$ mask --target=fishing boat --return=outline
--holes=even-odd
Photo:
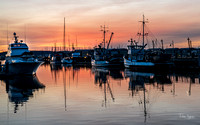
[[[94,54],[92,60],[91,58],[91,62],[92,66],[98,66],[96,67],[103,66],[104,67],[109,65],[109,63],[106,59],[106,55],[105,40],[106,29],[105,24],[103,28],[102,26],[100,27],[104,29],[100,30],[103,31],[103,37],[104,35],[103,42],[103,46],[101,42],[98,46],[99,47],[95,47],[94,50]]]
[[[73,64],[80,64],[78,65],[82,64],[80,65],[85,64],[90,64],[91,60],[91,56],[87,55],[89,54],[84,54],[80,51],[76,51],[74,47],[72,47],[72,51],[73,49],[71,56],[72,61],[73,59]]]
[[[56,52],[55,51],[51,58],[50,63],[53,64],[61,64],[62,56],[63,56],[62,53]]]
[[[99,47],[94,49],[94,56],[91,60],[92,67],[93,66],[100,67],[101,66],[106,67],[104,66],[109,66],[109,61],[106,60],[105,52],[105,48],[102,48],[100,44]]]
[[[146,35],[148,35],[144,30],[144,26],[147,21],[146,22],[143,14],[143,21],[141,21],[143,25],[143,33],[139,33],[137,34],[142,35],[143,39],[143,43],[142,45],[138,45],[138,42],[132,40],[132,39],[127,42],[129,42],[132,44],[128,45],[128,55],[124,57],[124,65],[126,68],[130,68],[138,70],[146,70],[153,69],[155,65],[154,63],[147,60],[148,57],[145,55],[145,51],[144,48],[145,48],[147,44],[144,44],[144,40]]]
[[[131,40],[131,45],[128,45],[128,55],[124,57],[124,66],[127,68],[140,69],[138,70],[145,69],[151,69],[153,68],[155,64],[152,62],[148,62],[150,61],[146,60],[146,57],[144,53],[144,49],[147,44],[143,45],[145,46],[141,45],[139,45],[135,44],[134,46],[132,39]]]
[[[91,62],[92,66],[98,66],[96,67],[104,66],[102,67],[118,65],[122,64],[119,62],[122,60],[118,59],[121,57],[117,57],[110,54],[109,46],[112,39],[112,37],[114,33],[112,31],[110,38],[108,42],[107,47],[106,47],[105,43],[106,45],[105,35],[107,31],[105,25],[103,26],[101,26],[103,33],[104,39],[103,37],[103,42],[99,44],[98,46],[94,48],[94,54],[92,60],[91,58]],[[103,43],[103,46],[102,44]]]
[[[13,35],[15,40],[14,43],[9,44],[8,51],[6,55],[5,62],[5,67],[6,67],[5,71],[7,75],[16,75],[14,74],[21,75],[31,75],[36,74],[36,71],[38,68],[42,63],[43,62],[38,61],[29,50],[27,44],[22,42],[24,41],[22,40],[18,41],[18,37],[14,31]]]

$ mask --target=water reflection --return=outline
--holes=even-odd
[[[148,116],[149,113],[148,112],[147,106],[149,103],[149,98],[146,98],[146,93],[150,91],[146,89],[145,84],[146,83],[150,84],[154,83],[154,79],[155,75],[154,73],[147,73],[137,72],[133,72],[129,70],[126,69],[125,72],[125,77],[128,78],[129,78],[129,86],[128,90],[132,91],[131,92],[132,97],[134,96],[138,96],[140,97],[138,101],[138,104],[143,107],[144,116],[145,118],[144,122],[146,122],[147,115],[149,118],[150,116],[150,115]]]
[[[17,110],[19,110],[19,105],[23,106],[30,98],[31,97],[33,97],[33,94],[34,92],[40,90],[38,89],[43,89],[46,87],[41,83],[40,83],[36,76],[16,76],[8,79],[6,79],[2,80],[6,83],[6,91],[8,95],[9,101],[13,103],[14,105],[14,113],[17,113]]]
[[[184,116],[181,115],[179,119],[179,114],[188,114],[193,117],[195,122],[200,122],[196,119],[199,118],[199,109],[200,99],[199,95],[200,84],[199,86],[200,78],[199,72],[171,72],[167,73],[151,72],[134,72],[127,69],[114,68],[96,68],[89,65],[43,65],[39,68],[37,73],[38,77],[28,78],[16,78],[4,80],[6,86],[4,88],[4,84],[0,84],[0,96],[8,95],[8,100],[14,104],[14,111],[18,113],[14,116],[10,115],[10,122],[16,116],[22,119],[23,113],[23,109],[19,109],[20,105],[24,105],[30,98],[34,96],[34,91],[43,90],[44,86],[42,83],[45,83],[45,93],[29,101],[29,107],[27,111],[28,116],[27,119],[34,122],[31,124],[39,124],[41,121],[46,122],[43,118],[49,121],[48,124],[56,124],[55,120],[60,121],[57,123],[76,124],[99,124],[103,123],[108,124],[132,124],[154,123],[161,124],[165,121],[173,121],[172,124],[180,123]],[[0,118],[0,121],[6,119],[4,107],[6,110],[6,103],[0,109],[0,115],[5,116]],[[6,102],[6,99],[0,98],[2,102]],[[5,93],[1,90],[6,90]],[[38,79],[42,82],[41,84]]]
[[[192,85],[195,84],[200,84],[200,73],[195,71],[185,72],[186,71],[179,72],[181,71],[177,71],[171,74],[169,74],[169,75],[174,82],[172,83],[173,85],[172,84],[172,89],[171,91],[174,96],[176,96],[176,86],[175,84],[180,82],[181,83],[186,83],[190,84],[188,86],[188,91],[186,92],[188,96],[191,96],[192,92]]]
[[[109,77],[114,78],[112,79],[122,80],[123,78],[121,71],[121,69],[116,69],[118,68],[112,69],[100,67],[92,67],[92,74],[93,72],[95,79],[94,77],[94,82],[97,86],[98,84],[100,88],[103,89],[104,93],[104,99],[102,103],[102,107],[103,106],[107,107],[107,93],[109,93],[111,97],[113,102],[115,101],[115,100],[110,84]]]

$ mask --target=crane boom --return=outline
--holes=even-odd
[[[114,33],[112,31],[110,38],[109,43],[108,41],[107,49],[109,49],[109,46],[112,39],[112,37]]]

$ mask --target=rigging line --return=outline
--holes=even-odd
[[[145,37],[146,39],[148,48],[150,48],[149,42],[147,36]]]
[[[148,32],[151,32],[149,33],[153,35],[152,36],[153,38],[157,39],[155,36],[151,31],[147,25],[145,25]]]
[[[146,29],[147,29],[151,37],[152,34],[152,38],[150,37],[152,41],[153,39],[156,43],[155,42],[157,49],[159,47],[160,48],[161,47],[161,43],[157,41],[157,39],[153,33],[151,31],[147,25],[146,24]]]
[[[153,40],[156,40],[157,39],[154,34],[150,31],[150,29],[146,26],[147,29],[149,33],[149,36],[153,35],[151,36],[153,37],[149,37]]]
[[[139,44],[140,40],[140,37],[142,36],[139,36],[138,39],[137,43],[138,42]]]
[[[153,36],[155,37],[151,39],[154,40],[156,45],[156,48],[161,48],[162,46],[160,42],[159,42],[155,36]],[[151,34],[152,34],[152,33],[151,32]]]
[[[135,35],[134,39],[137,39],[135,38],[139,35],[137,34],[142,32],[142,25],[140,25],[140,28],[138,25],[138,31]],[[139,25],[139,22],[138,23]]]

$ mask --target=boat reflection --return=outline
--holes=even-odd
[[[15,76],[15,77],[9,79],[5,79],[3,80],[6,84],[6,91],[8,94],[9,101],[14,104],[14,113],[17,113],[17,110],[19,110],[19,105],[23,106],[30,98],[31,97],[33,97],[34,92],[40,90],[38,89],[43,89],[46,87],[41,83],[40,83],[36,76],[22,76],[24,77],[19,76]]]
[[[49,65],[51,66],[50,67],[52,78],[54,78],[55,82],[56,84],[57,82],[57,80],[59,76],[59,73],[57,72],[62,71],[62,65],[60,64],[53,63]]]
[[[121,69],[116,69],[118,68],[112,69],[111,69],[103,67],[92,67],[92,74],[93,72],[95,79],[94,79],[95,81],[94,82],[97,86],[98,84],[100,88],[103,89],[104,93],[104,99],[102,103],[102,108],[103,106],[107,107],[107,101],[108,101],[107,97],[107,93],[109,93],[113,102],[115,101],[115,100],[110,84],[110,78],[112,78],[116,80],[122,80],[123,78],[122,72]]]
[[[67,70],[69,77],[68,79],[70,80],[70,73],[72,76],[74,81],[75,77],[75,74],[77,74],[77,78],[76,78],[78,81],[78,73],[80,70],[81,69],[90,69],[91,67],[91,65],[87,64],[48,64],[46,65],[50,65],[50,69],[52,76],[53,79],[55,79],[55,83],[57,83],[57,79],[59,79],[59,75],[60,76],[65,73],[65,75]],[[66,77],[66,75],[62,76],[65,77]]]
[[[126,69],[124,73],[125,74],[125,78],[129,78],[130,79],[129,84],[129,88],[127,89],[132,91],[132,96],[133,96],[138,93],[138,92],[143,90],[144,88],[144,84],[147,83],[152,83],[155,75],[154,73],[147,73],[137,72],[133,72],[127,69]]]
[[[129,88],[127,89],[131,90],[131,93],[132,97],[137,96],[141,97],[138,100],[139,106],[142,106],[143,107],[144,117],[145,118],[144,122],[146,122],[147,115],[149,118],[150,116],[150,114],[148,112],[147,105],[150,104],[149,98],[146,98],[146,93],[148,93],[148,91],[145,86],[145,83],[152,83],[155,75],[154,73],[148,73],[136,72],[132,72],[129,70],[125,70],[125,77],[130,79],[129,84]]]
[[[124,73],[125,78],[128,78],[129,80],[129,86],[128,90],[132,91],[131,92],[132,97],[138,97],[138,104],[142,107],[144,115],[144,122],[150,117],[150,113],[149,108],[152,107],[152,103],[156,103],[155,102],[156,99],[153,98],[157,98],[162,94],[158,92],[161,92],[165,94],[169,94],[167,90],[165,90],[165,87],[171,88],[169,87],[172,86],[171,92],[173,96],[178,96],[176,93],[176,84],[182,83],[187,85],[188,83],[188,91],[186,91],[189,96],[191,95],[192,91],[192,85],[195,84],[199,84],[198,81],[198,79],[200,83],[200,76],[198,72],[186,72],[188,73],[183,72],[179,73],[175,72],[171,74],[163,73],[157,73],[159,72],[153,73],[147,73],[137,72],[133,72],[127,69],[125,69]],[[151,93],[152,90],[151,89],[153,88],[154,93]]]
[[[124,73],[125,74],[125,78],[129,78],[129,86],[128,90],[132,91],[131,92],[132,97],[139,97],[138,100],[138,104],[143,108],[144,116],[144,122],[146,122],[148,116],[148,118],[150,118],[150,114],[149,111],[150,105],[151,107],[154,102],[152,102],[156,100],[153,98],[160,96],[159,91],[164,92],[164,85],[171,85],[172,83],[169,76],[165,74],[146,73],[140,72],[133,72],[127,69],[126,69]],[[151,91],[152,87],[157,88],[157,94],[155,91],[152,95]],[[155,96],[156,97],[151,97],[151,96]],[[152,101],[150,100],[151,98],[152,100]]]
[[[172,87],[171,93],[175,96],[177,96],[175,92],[176,87],[175,82],[178,83],[186,83],[190,84],[188,86],[188,91],[185,92],[189,95],[187,96],[191,96],[192,92],[192,85],[195,84],[200,84],[200,73],[195,71],[193,71],[187,72],[183,71],[181,72],[175,72],[171,74],[170,75],[170,79],[172,79],[175,81],[171,84],[173,84]]]
[[[81,69],[85,69],[87,70],[91,68],[91,65],[87,64],[50,64],[50,69],[52,76],[52,77],[55,81],[56,85],[57,83],[58,82],[63,83],[64,95],[64,110],[67,111],[67,90],[70,89],[70,85],[74,83],[76,83],[76,87],[78,86],[79,80],[78,82],[79,76],[79,74]],[[62,82],[61,80],[62,77]]]

